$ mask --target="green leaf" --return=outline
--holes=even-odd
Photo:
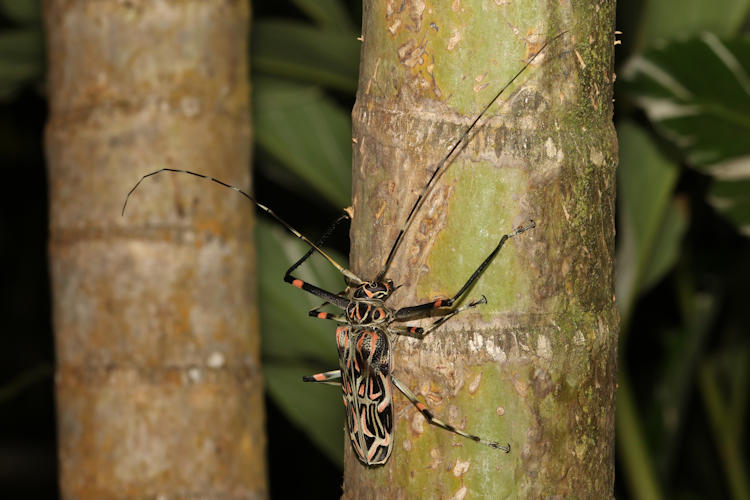
[[[662,133],[683,150],[689,163],[700,168],[750,153],[750,141],[746,140],[750,131],[750,40],[738,40],[725,44],[712,34],[704,34],[698,39],[671,43],[633,58],[625,67],[623,75],[628,84],[626,88]]]
[[[256,140],[263,149],[336,206],[343,208],[351,203],[351,124],[349,116],[333,101],[316,88],[268,78],[258,78],[255,82],[253,102]]]
[[[718,210],[738,227],[743,234],[750,237],[750,169],[748,172],[748,178],[736,180],[718,180],[714,182],[709,191],[708,196],[708,201]],[[745,165],[750,167],[750,158],[745,160]]]
[[[652,285],[672,267],[678,254],[677,248],[683,236],[685,224],[676,207],[672,208],[672,194],[678,175],[678,167],[663,157],[646,133],[630,122],[624,122],[619,126],[620,164],[618,172],[618,211],[619,217],[618,234],[621,240],[618,249],[616,270],[617,274],[616,287],[617,297],[623,324],[627,325],[634,301],[647,287]]]
[[[646,263],[641,280],[641,292],[648,290],[662,279],[666,273],[670,271],[676,262],[681,252],[681,243],[688,226],[688,218],[686,206],[677,199],[672,199],[662,219],[660,228],[656,232],[652,256]]]
[[[616,428],[617,450],[623,465],[622,466],[625,472],[623,475],[629,490],[635,499],[659,500],[663,498],[660,485],[655,475],[652,456],[639,414],[639,408],[625,369],[619,369],[618,374],[618,385],[616,397],[617,401],[615,418]]]
[[[356,31],[347,11],[339,0],[293,0],[294,4],[321,27],[326,29],[339,31],[350,34],[355,33]]]
[[[354,93],[357,86],[360,44],[352,34],[325,30],[297,22],[264,20],[254,23],[252,30],[251,50],[252,66],[255,71],[274,76],[290,77],[296,79]]]
[[[682,325],[674,330],[668,329],[660,332],[660,336],[665,345],[664,354],[660,365],[660,371],[653,383],[655,396],[653,405],[644,411],[644,420],[652,422],[657,418],[661,425],[657,433],[651,435],[658,442],[652,442],[652,453],[659,463],[662,470],[671,470],[674,460],[679,460],[677,453],[684,436],[684,426],[689,414],[686,410],[694,391],[698,365],[705,351],[719,308],[720,301],[715,294],[695,291],[692,281],[692,268],[683,262],[677,271],[675,281],[682,318]]]
[[[659,131],[682,151],[688,164],[717,179],[717,184],[710,193],[709,200],[715,208],[733,222],[746,234],[750,234],[750,208],[746,189],[750,176],[750,103],[750,39],[745,39],[723,42],[711,34],[703,34],[700,38],[669,44],[636,57],[626,65],[624,73],[628,91],[648,115]]]
[[[0,32],[0,96],[5,98],[14,94],[18,88],[27,83],[41,78],[44,71],[44,53],[41,33],[35,29],[25,29]]]
[[[743,460],[742,440],[738,438],[736,430],[731,428],[731,401],[727,401],[728,397],[720,382],[719,371],[715,361],[708,359],[703,362],[699,374],[699,386],[704,405],[717,448],[718,455],[722,461],[723,470],[727,477],[727,485],[733,498],[744,499],[750,498],[750,485],[747,474],[747,468]]]
[[[256,232],[259,268],[259,298],[261,313],[262,348],[264,356],[274,359],[320,361],[319,371],[331,370],[338,364],[334,334],[335,323],[308,317],[308,311],[321,304],[321,299],[291,286],[283,281],[284,273],[289,266],[303,256],[309,247],[301,241],[276,225],[260,220]],[[299,278],[335,293],[341,291],[345,286],[342,277],[331,264],[315,254],[294,272]],[[345,261],[331,251],[331,256],[340,263]]]
[[[302,382],[302,376],[312,374],[311,366],[293,365],[264,361],[264,377],[270,395],[287,417],[299,428],[308,435],[312,442],[334,463],[342,467],[344,445],[343,440],[344,410],[341,389],[321,384],[308,383]]]
[[[13,21],[20,24],[36,24],[41,25],[41,0],[0,0],[0,10],[4,16]]]
[[[648,0],[645,4],[641,17],[642,21],[640,33],[640,39],[646,45],[652,45],[655,41],[669,39],[682,38],[700,33],[704,31],[711,31],[720,36],[732,36],[737,33],[746,17],[750,4],[750,0]]]
[[[302,382],[302,376],[334,369],[338,366],[335,341],[335,323],[309,317],[307,311],[322,303],[317,297],[294,288],[282,280],[285,270],[305,253],[309,247],[283,229],[263,220],[258,220],[256,232],[256,240],[258,252],[259,296],[264,376],[270,395],[291,421],[295,422],[334,463],[341,464],[343,460],[343,444],[342,439],[343,413],[340,389]],[[326,261],[314,256],[294,272],[298,277],[331,291],[340,291],[343,282],[341,275]],[[339,262],[343,261],[339,255],[331,254]]]

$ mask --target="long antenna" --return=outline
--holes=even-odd
[[[360,279],[349,270],[343,267],[306,237],[300,233],[289,224],[271,210],[271,209],[260,203],[253,197],[241,189],[209,176],[187,170],[167,168],[163,168],[147,174],[141,177],[128,193],[123,205],[121,215],[124,215],[129,199],[134,192],[145,179],[163,172],[184,173],[208,180],[235,191],[239,193],[252,202],[260,209],[276,220],[295,236],[303,241],[320,254],[327,260],[351,282],[358,285],[364,282]]]
[[[489,103],[482,110],[454,144],[446,155],[438,164],[410,211],[409,214],[396,238],[385,262],[382,268],[375,279],[376,282],[381,281],[387,272],[392,260],[404,234],[413,220],[414,216],[423,203],[425,195],[431,187],[433,182],[446,164],[453,154],[466,139],[479,121],[504,92],[533,62],[546,48],[549,45],[568,32],[564,31],[546,41],[543,45],[511,79],[500,89]]]

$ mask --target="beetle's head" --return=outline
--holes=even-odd
[[[377,282],[365,282],[356,289],[354,293],[354,298],[359,299],[375,299],[385,301],[390,295],[394,289],[393,281],[389,279]]]

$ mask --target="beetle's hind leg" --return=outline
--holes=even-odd
[[[326,372],[320,373],[302,377],[304,382],[309,382],[322,383],[332,385],[340,385],[341,374],[341,370],[335,370]]]
[[[453,433],[457,434],[466,438],[493,448],[501,450],[507,453],[510,453],[510,443],[503,445],[497,442],[488,440],[462,431],[447,423],[435,417],[431,410],[423,403],[419,401],[411,391],[395,377],[391,376],[392,382],[407,398],[427,420],[431,424]]]

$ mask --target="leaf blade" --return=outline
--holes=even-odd
[[[335,103],[316,88],[272,79],[258,78],[254,90],[256,140],[260,147],[337,207],[349,206],[351,196],[351,123],[347,114]]]

